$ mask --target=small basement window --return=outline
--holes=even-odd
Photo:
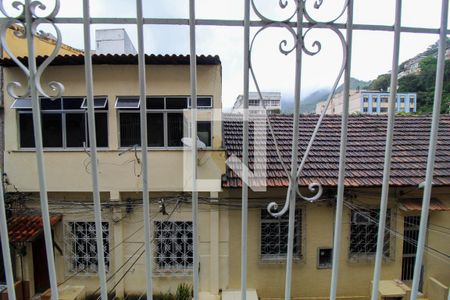
[[[332,248],[318,248],[317,261],[317,268],[321,269],[330,268],[332,267]]]

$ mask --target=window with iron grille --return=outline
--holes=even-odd
[[[68,260],[67,263],[69,273],[96,273],[98,269],[97,247],[96,240],[95,222],[74,221],[76,222],[67,222],[65,232],[65,258]],[[102,227],[104,251],[105,263],[107,270],[109,267],[109,224],[106,222],[102,222]]]
[[[86,98],[82,97],[65,97],[57,99],[40,98],[41,116],[43,146],[47,148],[78,148],[89,147],[88,124]],[[19,144],[20,148],[34,148],[35,144],[33,130],[33,120],[31,106],[31,99],[17,99],[11,107],[17,109],[18,114],[19,134]],[[97,96],[94,101],[96,132],[97,147],[108,147],[107,105],[108,99],[104,96]]]
[[[191,221],[155,221],[155,258],[157,271],[163,272],[172,270],[181,271],[188,271],[192,269],[193,259],[193,230]]]
[[[261,209],[261,259],[272,259],[285,258],[287,254],[289,220],[289,212],[278,218],[271,216],[266,209]],[[301,210],[297,208],[295,215],[294,238],[294,250],[293,248],[294,257],[301,258]]]
[[[375,255],[376,251],[379,219],[379,209],[361,209],[359,210],[352,210],[351,215],[350,238],[350,255]],[[386,229],[384,237],[384,246],[383,253],[385,257],[390,257],[390,232]],[[386,223],[386,227],[390,228],[390,211],[388,208],[387,212]]]

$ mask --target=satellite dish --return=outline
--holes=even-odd
[[[191,148],[192,148],[193,143],[192,138],[188,137],[185,137],[181,139],[181,140],[184,146]],[[203,142],[197,137],[197,148],[200,149],[204,149],[206,148],[206,144]]]

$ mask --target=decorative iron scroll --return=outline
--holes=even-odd
[[[255,14],[263,21],[268,23],[256,32],[253,37],[250,46],[249,53],[249,69],[263,107],[265,107],[260,87],[257,80],[255,72],[252,65],[252,51],[255,41],[261,32],[269,28],[281,28],[285,29],[291,34],[293,41],[293,46],[288,48],[288,42],[285,38],[280,42],[278,47],[281,54],[288,55],[298,47],[301,47],[302,51],[309,56],[317,55],[322,49],[321,41],[315,40],[310,46],[305,44],[305,38],[315,29],[321,28],[330,30],[337,35],[341,43],[343,54],[341,67],[335,80],[330,94],[327,99],[324,109],[319,118],[300,164],[297,169],[296,177],[292,178],[282,157],[270,118],[268,120],[270,134],[274,142],[278,159],[285,173],[289,180],[289,188],[287,193],[285,202],[281,210],[278,210],[279,206],[276,202],[269,203],[266,210],[274,217],[279,217],[283,215],[288,211],[290,198],[289,196],[292,188],[292,182],[299,182],[300,175],[304,167],[310,151],[329,105],[336,91],[337,86],[344,72],[347,58],[346,42],[343,35],[334,23],[343,16],[348,6],[348,0],[344,1],[344,4],[338,15],[332,19],[327,21],[320,21],[313,18],[306,7],[307,0],[294,0],[296,11],[288,17],[282,20],[273,20],[263,15],[256,5],[255,0],[251,0],[252,7]],[[322,196],[323,189],[320,183],[313,182],[308,185],[308,190],[315,194],[310,197],[305,196],[301,194],[297,187],[297,193],[300,198],[310,202],[318,200]],[[304,32],[298,33],[289,24],[298,13],[308,22],[308,27]],[[281,9],[286,9],[290,0],[280,0],[278,4]],[[314,3],[314,9],[321,9],[324,0],[316,0]]]
[[[55,58],[59,53],[62,43],[62,36],[60,30],[54,23],[54,19],[58,13],[60,8],[60,1],[56,0],[53,8],[46,16],[40,16],[37,11],[46,12],[47,8],[41,1],[35,1],[25,0],[25,2],[15,1],[11,4],[12,8],[18,11],[18,15],[14,16],[10,15],[5,8],[4,1],[0,1],[0,10],[7,18],[0,28],[0,37],[3,48],[9,56],[25,74],[28,84],[25,93],[19,95],[16,90],[22,88],[22,84],[16,81],[8,82],[6,89],[8,94],[14,98],[22,98],[31,96],[31,88],[30,83],[34,84],[39,95],[53,99],[61,97],[64,92],[64,86],[60,82],[52,81],[48,83],[48,87],[55,92],[53,95],[48,95],[44,90],[41,83],[41,78],[44,71],[47,67]],[[31,70],[29,65],[27,66],[21,62],[8,46],[6,38],[7,31],[10,26],[15,25],[20,26],[19,30],[14,30],[14,35],[18,38],[23,39],[27,39],[28,49],[32,49],[33,45],[33,40],[36,35],[40,34],[37,28],[43,23],[49,24],[53,27],[56,33],[55,42],[55,46],[52,52],[36,70]],[[28,52],[29,60],[34,58]]]

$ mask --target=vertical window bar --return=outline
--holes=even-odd
[[[40,104],[36,82],[36,74],[37,70],[36,65],[34,49],[34,30],[32,30],[33,18],[31,14],[31,0],[26,0],[24,9],[25,13],[25,17],[26,35],[28,51],[29,81],[30,90],[32,99],[32,109],[36,156],[39,183],[40,197],[41,212],[43,223],[44,235],[49,277],[51,292],[51,300],[57,300],[59,299],[53,248],[53,241],[50,222],[47,189],[45,177],[45,169],[43,147],[42,136]]]
[[[14,285],[14,279],[11,259],[9,239],[6,216],[4,197],[3,184],[0,184],[0,234],[2,250],[4,266],[4,271],[6,276],[8,296],[8,300],[16,300],[16,297]],[[2,171],[0,174],[4,174]]]
[[[411,300],[416,300],[421,276],[422,264],[428,219],[430,200],[432,185],[436,149],[439,126],[440,112],[442,97],[443,84],[445,61],[445,56],[447,41],[446,36],[449,0],[442,0],[440,34],[438,55],[435,88],[433,111],[431,128],[427,164],[425,183],[422,204],[422,208],[420,221],[419,234],[417,245],[417,252],[415,261],[413,282],[411,290]]]
[[[198,242],[198,203],[197,180],[197,103],[197,82],[196,53],[195,10],[195,0],[189,0],[189,24],[190,46],[190,79],[191,99],[192,103],[191,108],[191,129],[192,147],[191,151],[192,155],[192,216],[193,238],[193,288],[194,300],[198,300],[199,294],[199,265]]]
[[[296,53],[295,80],[294,111],[292,143],[291,162],[291,170],[289,184],[289,210],[288,233],[287,259],[286,262],[285,285],[285,300],[291,300],[292,275],[292,265],[293,261],[294,239],[295,217],[296,198],[298,187],[297,175],[298,163],[298,152],[299,130],[300,105],[301,89],[301,76],[302,62],[303,40],[303,19],[304,1],[298,1],[297,6],[297,38]]]
[[[342,234],[342,216],[344,196],[344,187],[345,171],[346,157],[348,120],[349,110],[349,97],[350,79],[351,59],[352,41],[353,19],[353,0],[349,0],[347,6],[347,29],[346,33],[347,49],[347,55],[344,78],[344,84],[343,107],[341,131],[341,139],[340,148],[338,185],[336,204],[336,215],[335,220],[333,248],[332,265],[332,272],[330,292],[330,300],[336,300],[337,289],[339,270],[339,264],[341,244]]]
[[[249,116],[248,112],[249,102],[249,65],[250,53],[249,49],[250,35],[250,0],[245,0],[244,5],[244,60],[243,93],[243,129],[242,152],[242,191],[241,232],[241,300],[246,300],[247,292],[246,294],[247,286],[247,253],[248,209],[248,168],[247,170],[248,162],[248,158],[249,140],[248,136],[249,132],[248,120]]]
[[[107,300],[107,295],[106,274],[104,252],[102,224],[100,196],[98,182],[97,150],[94,107],[93,88],[93,76],[91,50],[90,19],[89,0],[83,0],[83,18],[85,61],[86,94],[88,110],[89,140],[91,164],[93,195],[95,219],[96,239],[98,262],[98,272],[100,287],[100,295],[102,300]]]
[[[137,20],[138,53],[139,82],[140,102],[140,120],[141,142],[142,181],[143,207],[144,232],[145,252],[145,261],[146,283],[147,300],[152,300],[153,298],[152,278],[153,262],[151,242],[150,238],[151,236],[150,209],[148,174],[148,153],[147,148],[148,144],[147,127],[147,120],[146,81],[144,41],[143,28],[143,7],[142,0],[136,0]]]
[[[401,10],[402,4],[402,0],[396,0],[396,9],[394,31],[394,41],[391,78],[389,103],[388,110],[388,118],[384,164],[382,190],[380,204],[380,210],[376,252],[371,299],[376,300],[378,299],[378,291],[384,248],[384,239],[386,227],[386,220],[389,192],[389,186],[391,167],[391,161],[393,138],[395,115],[395,105],[397,97],[398,69],[400,42]]]

